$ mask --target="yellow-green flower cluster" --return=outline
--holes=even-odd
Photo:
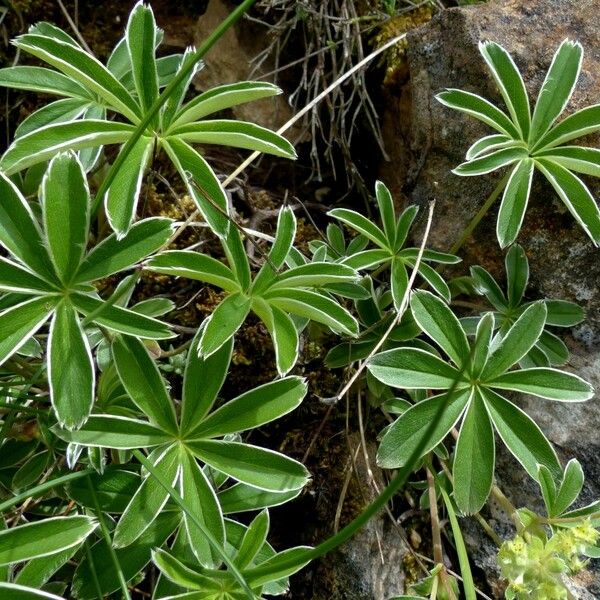
[[[498,555],[498,561],[502,574],[509,582],[505,597],[510,600],[562,600],[568,598],[568,593],[563,579],[563,575],[574,575],[586,565],[581,556],[587,547],[595,545],[599,538],[600,534],[587,519],[573,527],[560,529],[547,540],[536,536],[523,536],[519,535],[503,544]]]

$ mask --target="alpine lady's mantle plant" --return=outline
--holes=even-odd
[[[5,175],[0,174],[0,193],[2,198],[0,241],[11,258],[0,258],[0,290],[11,293],[10,307],[0,313],[0,362],[4,362],[22,347],[47,321],[51,319],[48,343],[48,374],[51,401],[58,420],[68,428],[76,428],[85,422],[91,410],[94,398],[95,367],[84,326],[94,325],[148,339],[166,339],[174,336],[167,325],[155,319],[102,300],[91,283],[129,268],[163,245],[171,233],[171,220],[162,218],[145,219],[136,224],[119,240],[114,233],[88,253],[86,247],[90,232],[91,202],[84,169],[73,153],[57,155],[50,163],[40,188],[41,228],[29,204],[16,187]]]
[[[450,520],[467,600],[474,600],[475,590],[454,504],[465,514],[479,511],[494,488],[495,432],[540,486],[548,514],[511,510],[517,529],[515,540],[503,544],[499,559],[515,599],[537,587],[559,595],[565,590],[555,572],[574,574],[597,537],[598,503],[572,510],[583,484],[583,472],[573,460],[564,469],[545,434],[505,393],[520,392],[572,403],[590,398],[593,389],[579,377],[554,368],[567,362],[567,348],[546,326],[570,326],[584,317],[572,303],[526,298],[529,267],[524,249],[515,245],[506,254],[506,293],[484,268],[473,266],[469,285],[489,301],[494,312],[455,316],[451,286],[432,265],[457,264],[458,257],[426,248],[404,247],[417,211],[412,205],[398,214],[384,184],[375,185],[380,226],[349,209],[334,209],[325,240],[311,240],[312,260],[295,248],[296,219],[291,209],[282,207],[270,249],[259,242],[256,266],[246,256],[243,230],[233,218],[221,183],[193,144],[217,143],[293,157],[293,147],[277,134],[248,123],[205,117],[232,106],[278,93],[274,86],[253,81],[218,87],[185,102],[202,50],[156,59],[161,36],[150,8],[138,2],[131,13],[124,36],[104,67],[64,31],[42,22],[17,39],[17,46],[54,68],[18,66],[0,71],[1,85],[63,96],[27,117],[0,163],[0,240],[6,255],[0,258],[0,382],[7,400],[0,402],[0,510],[7,528],[0,533],[0,597],[32,599],[65,597],[90,600],[119,595],[128,600],[130,587],[141,585],[157,599],[254,600],[287,592],[289,575],[339,545],[387,503],[413,473],[425,466],[433,534],[439,542],[433,569],[417,588],[419,594],[457,594],[458,584],[443,564],[437,502]],[[315,548],[296,547],[278,552],[268,543],[270,508],[299,496],[309,479],[305,466],[278,451],[257,446],[251,432],[298,408],[308,390],[303,377],[286,375],[299,361],[301,336],[311,336],[310,321],[326,327],[340,338],[327,357],[328,365],[344,366],[363,358],[369,375],[357,382],[396,419],[382,432],[377,461],[398,471],[391,484],[355,521]],[[484,120],[500,131],[474,145],[461,171],[476,173],[514,162],[499,217],[500,242],[508,245],[518,234],[534,166],[547,176],[597,243],[599,218],[574,171],[596,174],[596,151],[559,145],[600,127],[596,106],[553,124],[571,94],[581,61],[581,46],[565,42],[558,51],[532,117],[521,78],[507,53],[494,43],[481,46],[502,90],[509,115],[474,95],[456,91],[442,93],[442,100]],[[172,221],[161,218],[138,219],[138,195],[152,155],[164,149],[223,248],[224,262],[190,248],[164,251],[172,233]],[[194,334],[167,351],[184,370],[183,376],[162,364],[160,341],[175,337],[176,328],[157,320],[174,308],[169,298],[147,298],[128,307],[141,271],[196,280],[223,291],[225,296]],[[263,323],[273,342],[278,378],[231,398],[219,398],[233,359],[234,338],[251,312]],[[107,173],[97,167],[103,145],[125,144]],[[412,291],[410,309],[400,316],[413,270],[432,291]],[[86,179],[91,171],[105,193],[92,200]],[[222,33],[253,1],[245,0],[216,32]],[[38,195],[30,193],[39,170],[46,167]],[[342,226],[356,234],[347,245]],[[107,236],[102,208],[114,232]]]
[[[129,139],[157,99],[161,88],[169,83],[194,57],[192,48],[183,54],[156,59],[156,51],[163,34],[156,26],[152,10],[139,1],[131,12],[124,37],[115,48],[105,66],[81,47],[78,42],[63,31],[47,23],[39,23],[13,42],[18,48],[55,68],[20,66],[0,70],[0,85],[58,95],[65,98],[48,105],[32,114],[0,161],[0,169],[10,175],[49,159],[62,150],[93,150],[109,144],[122,144]],[[295,158],[295,150],[285,138],[255,124],[225,119],[204,119],[210,115],[239,104],[281,93],[280,88],[264,82],[243,82],[214,88],[185,103],[184,99],[200,66],[196,65],[173,92],[138,140],[127,158],[127,168],[121,169],[103,199],[107,216],[113,229],[121,236],[127,232],[134,218],[143,176],[154,154],[160,150],[165,152],[187,185],[189,193],[214,231],[223,236],[226,232],[229,204],[216,175],[198,151],[191,144],[219,144],[268,153],[289,158]],[[106,118],[108,112],[120,116],[119,121]],[[87,153],[88,166],[93,166],[95,159],[90,160]],[[190,177],[199,185],[193,186]]]
[[[466,153],[467,160],[453,171],[460,176],[477,176],[511,165],[511,170],[504,191],[497,221],[497,237],[502,248],[510,245],[517,238],[528,203],[534,170],[539,170],[551,184],[562,201],[596,246],[600,246],[600,210],[585,183],[574,172],[599,177],[600,173],[600,149],[565,144],[583,136],[600,130],[600,105],[595,105],[579,110],[556,124],[556,121],[570,100],[580,72],[583,58],[583,49],[580,43],[565,40],[556,51],[532,113],[527,92],[522,78],[511,56],[498,44],[491,42],[481,43],[479,47],[503,98],[508,114],[477,94],[455,89],[446,90],[436,97],[442,104],[464,112],[484,122],[498,132],[476,141]]]

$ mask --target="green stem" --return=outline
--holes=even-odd
[[[188,75],[194,67],[231,26],[235,24],[250,7],[254,4],[257,0],[244,0],[237,8],[228,15],[210,35],[193,55],[193,60],[186,64],[175,76],[151,106],[131,136],[124,145],[108,172],[96,194],[92,209],[95,215],[104,196],[112,183],[117,173],[123,166],[130,152],[168,99],[171,94]]]
[[[499,182],[484,204],[463,231],[460,237],[450,249],[448,252],[451,254],[455,254],[464,244],[468,240],[479,223],[482,220],[507,184],[510,173],[507,173]]]
[[[211,545],[217,552],[231,573],[236,579],[247,596],[250,600],[254,600],[255,596],[244,577],[233,563],[222,547],[213,535],[199,519],[187,507],[184,500],[174,487],[164,480],[151,463],[140,451],[136,449],[132,453],[157,482],[165,489],[173,500],[181,509],[194,523],[206,537]]]
[[[102,591],[99,580],[92,554],[90,545],[87,537],[84,542],[86,554],[92,577],[95,589],[96,589],[97,598],[100,599],[103,597]]]
[[[94,470],[90,468],[84,470],[70,473],[45,482],[29,490],[27,490],[11,498],[0,504],[0,514],[21,502],[34,497],[39,496],[56,487],[81,478],[94,472]]]
[[[130,597],[126,579],[125,578],[117,556],[113,546],[112,540],[101,509],[98,500],[95,490],[88,475],[86,479],[88,488],[92,497],[102,535],[108,548],[110,557],[117,574],[124,600],[131,600]]]

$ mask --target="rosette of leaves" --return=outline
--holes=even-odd
[[[25,198],[5,175],[0,174],[0,194],[2,198],[0,242],[9,254],[8,258],[0,257],[0,290],[16,294],[20,301],[0,312],[0,362],[4,362],[22,347],[50,319],[50,326],[46,358],[52,406],[58,420],[64,427],[75,428],[84,423],[90,412],[94,398],[95,372],[89,343],[84,330],[87,324],[148,339],[163,339],[174,337],[168,326],[158,320],[102,300],[92,283],[129,268],[160,248],[171,234],[171,219],[153,218],[137,222],[121,240],[114,233],[86,253],[86,247],[90,231],[91,202],[85,174],[80,162],[71,152],[56,156],[51,162],[41,186],[40,199],[43,226],[38,222]]]
[[[596,246],[600,245],[600,211],[590,191],[582,179],[574,173],[600,177],[600,150],[568,144],[575,139],[600,130],[600,105],[596,104],[577,111],[556,123],[571,97],[580,73],[584,48],[577,42],[564,40],[556,51],[532,112],[523,79],[510,54],[501,46],[492,42],[480,43],[479,48],[502,95],[508,114],[477,94],[451,88],[436,96],[442,104],[469,114],[493,128],[497,133],[481,138],[470,147],[466,155],[467,160],[453,171],[460,176],[476,176],[485,174],[510,165],[511,169],[504,191],[498,215],[496,231],[501,247],[509,246],[517,237],[527,208],[534,171],[538,170],[544,175],[564,204]]]
[[[492,485],[495,460],[494,430],[532,478],[538,478],[538,465],[544,465],[557,477],[563,471],[550,443],[533,420],[515,404],[501,394],[506,391],[529,394],[547,399],[568,402],[585,401],[593,396],[593,388],[578,376],[552,368],[540,367],[516,370],[512,369],[531,349],[540,337],[545,324],[547,310],[543,300],[531,304],[504,335],[493,337],[494,313],[487,313],[480,321],[473,343],[469,344],[466,334],[457,318],[443,301],[425,290],[412,293],[411,310],[418,325],[440,348],[448,359],[441,358],[433,352],[418,348],[398,348],[375,355],[368,365],[369,372],[380,381],[393,387],[408,389],[448,390],[415,404],[407,410],[385,431],[377,455],[378,464],[386,468],[397,468],[405,463],[427,429],[441,402],[447,404],[423,453],[431,451],[460,423],[453,465],[454,495],[458,507],[465,513],[476,513],[487,500]]]
[[[47,24],[36,25],[13,42],[20,49],[55,68],[19,66],[0,71],[0,79],[4,85],[63,96],[60,106],[50,103],[42,117],[37,114],[34,128],[30,122],[24,135],[17,137],[0,160],[0,168],[10,175],[49,159],[62,150],[88,150],[111,144],[123,144],[132,136],[159,96],[159,63],[155,54],[160,37],[151,8],[139,1],[130,14],[124,38],[116,48],[106,67],[63,31]],[[155,153],[162,148],[179,172],[205,219],[219,236],[226,234],[228,203],[224,192],[212,169],[192,144],[217,144],[269,153],[288,158],[295,158],[294,149],[286,139],[263,127],[242,121],[204,118],[232,106],[281,93],[275,85],[259,82],[243,82],[214,88],[187,102],[183,102],[196,70],[192,68],[181,84],[175,88],[128,155],[125,168],[119,170],[103,200],[110,225],[120,236],[128,231],[136,212],[137,200],[144,173]],[[181,56],[176,74],[195,60],[193,50],[188,50]],[[105,119],[106,111],[119,115],[119,120]],[[58,118],[49,118],[56,110]],[[60,112],[72,105],[74,109]],[[90,106],[82,112],[81,105]]]
[[[275,239],[265,261],[256,276],[252,277],[250,265],[239,231],[232,222],[226,239],[222,243],[229,266],[211,257],[191,251],[168,251],[158,254],[145,264],[145,270],[198,280],[220,288],[228,294],[208,318],[201,334],[198,350],[202,356],[210,356],[232,337],[251,311],[263,322],[272,339],[276,358],[277,370],[282,375],[288,372],[297,361],[299,344],[298,326],[290,316],[323,324],[336,332],[354,336],[358,334],[358,324],[350,312],[336,301],[322,288],[356,282],[357,272],[347,265],[327,262],[306,262],[284,270],[286,259],[292,250],[296,229],[296,219],[292,210],[286,207],[280,211]]]
[[[221,564],[227,539],[223,511],[210,474],[221,474],[238,482],[244,489],[229,487],[229,502],[234,501],[243,510],[284,502],[295,495],[308,481],[308,473],[302,464],[277,452],[239,441],[239,433],[264,425],[294,410],[306,395],[306,385],[301,378],[292,376],[259,386],[215,408],[218,393],[227,374],[233,347],[231,339],[208,358],[200,358],[197,351],[201,334],[197,334],[188,356],[182,387],[181,410],[177,411],[158,369],[142,342],[134,337],[118,335],[112,340],[111,353],[119,378],[133,405],[114,405],[112,414],[92,414],[80,430],[71,431],[57,426],[53,430],[57,436],[66,441],[84,446],[122,450],[149,449],[149,459],[160,478],[178,491],[184,504],[181,526],[198,568],[217,569]],[[169,499],[169,493],[152,474],[146,474],[121,515],[114,531],[113,543],[116,548],[125,548],[135,543],[159,518]],[[171,533],[181,522],[172,521]]]
[[[526,254],[520,245],[514,244],[506,254],[505,263],[507,285],[505,293],[487,270],[480,266],[472,266],[470,271],[477,290],[485,296],[494,309],[494,324],[500,335],[504,336],[516,320],[533,303],[523,300],[529,277],[529,266]],[[560,366],[567,362],[569,355],[568,348],[558,336],[544,329],[534,346],[519,362],[520,366]],[[576,304],[565,300],[543,299],[546,309],[546,319],[545,326],[564,327],[571,327],[581,322],[585,316],[583,310]],[[469,335],[474,335],[480,317],[467,317],[460,320]]]
[[[376,199],[382,222],[381,228],[358,212],[343,208],[332,209],[328,214],[340,221],[376,245],[378,249],[362,249],[343,259],[342,263],[358,270],[369,269],[390,269],[390,287],[395,308],[399,309],[409,281],[408,268],[415,268],[419,248],[403,248],[418,210],[416,206],[409,206],[397,218],[391,193],[382,182],[378,181],[376,185]],[[443,278],[428,263],[455,264],[461,260],[453,255],[425,249],[418,270],[419,275],[436,293],[449,302],[451,297],[449,288]]]

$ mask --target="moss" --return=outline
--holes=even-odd
[[[375,47],[379,47],[383,45],[388,41],[428,22],[433,17],[433,10],[431,6],[423,6],[409,12],[398,15],[387,20],[381,25],[378,33],[374,38],[374,43]],[[407,42],[405,38],[386,51],[384,60],[385,66],[384,86],[394,86],[405,81],[407,77],[408,73],[406,62],[406,56]]]

